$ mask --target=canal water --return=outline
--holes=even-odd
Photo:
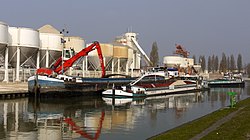
[[[212,88],[208,91],[184,94],[179,94],[153,97],[142,99],[133,99],[120,100],[104,99],[101,97],[82,97],[60,98],[45,98],[38,100],[31,98],[12,99],[6,100],[0,100],[0,139],[14,139],[37,140],[85,139],[114,140],[129,140],[127,139],[141,140],[146,139],[152,136],[173,128],[190,121],[198,118],[219,109],[227,107],[231,104],[227,92],[232,91],[237,93],[236,97],[237,101],[244,99],[250,96],[250,86],[247,82],[245,88]]]

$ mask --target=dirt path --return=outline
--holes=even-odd
[[[233,112],[219,120],[211,126],[203,131],[199,134],[192,138],[190,139],[193,140],[198,140],[205,136],[209,133],[215,130],[215,129],[231,119],[232,118],[241,110],[245,107],[242,107],[240,108],[236,111]]]

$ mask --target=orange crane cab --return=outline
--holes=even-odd
[[[69,69],[74,63],[75,62],[80,58],[88,55],[88,53],[96,49],[97,50],[99,59],[101,64],[102,72],[102,77],[106,76],[105,75],[105,68],[103,60],[103,57],[101,49],[99,42],[95,41],[89,46],[81,50],[81,51],[74,55],[73,54],[72,51],[68,50],[65,50],[63,54],[64,54],[63,59],[64,62],[62,64],[62,57],[61,57],[53,64],[51,68],[41,68],[37,69],[36,74],[41,75],[46,75],[50,77],[52,77],[53,74],[61,74]],[[71,57],[72,54],[73,56]]]

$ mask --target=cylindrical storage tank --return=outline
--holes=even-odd
[[[115,71],[120,72],[125,72],[126,70],[126,66],[128,59],[128,46],[124,45],[114,45],[114,53],[113,58],[114,56],[114,61],[116,61],[116,65],[114,67]]]
[[[16,67],[17,59],[17,53],[18,49],[16,48],[20,47],[20,65],[25,65],[35,68],[36,66],[36,61],[37,53],[39,49],[40,43],[39,36],[39,32],[36,30],[29,28],[11,27],[9,27],[9,47],[8,45],[9,51],[9,60],[10,64],[14,67]]]
[[[163,64],[166,66],[171,68],[172,67],[177,67],[183,64],[183,58],[179,56],[165,56],[163,59]]]
[[[65,42],[66,40],[65,47],[65,48],[69,48],[74,49],[74,50],[76,53],[79,52],[84,48],[85,48],[85,41],[80,37],[73,36],[71,37],[64,37]]]
[[[1,48],[3,44],[4,46],[8,44],[8,25],[5,23],[0,21],[0,42]]]
[[[103,56],[106,69],[107,70],[111,70],[111,63],[112,63],[111,61],[113,57],[113,45],[111,44],[101,43],[100,45],[102,53]],[[88,55],[88,62],[92,64],[96,67],[100,67],[100,63],[97,51],[95,50],[93,51],[91,51]]]
[[[193,66],[194,64],[194,59],[192,58],[187,58],[187,62],[189,66]]]
[[[2,22],[0,22],[0,63],[4,64],[2,63],[4,63],[5,49],[8,43],[8,25],[6,23]]]
[[[123,58],[127,59],[128,57],[128,47],[127,46],[119,45],[114,45],[113,57],[118,58]]]
[[[46,33],[40,33],[40,42],[41,46],[40,51],[40,67],[46,67],[46,52],[48,51],[49,56],[48,61],[50,66],[53,63],[61,56],[63,48],[63,43],[61,43],[61,38],[62,40],[63,36],[62,34]]]
[[[180,67],[187,68],[188,66],[188,58],[182,58],[182,62],[180,66]]]
[[[132,48],[128,48],[128,59],[131,60],[133,59],[133,56],[134,52],[133,54],[134,50]]]

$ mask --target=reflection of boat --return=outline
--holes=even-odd
[[[197,80],[188,80],[190,79],[184,80],[176,78],[165,79],[165,77],[158,75],[155,73],[149,73],[144,75],[132,82],[127,86],[123,86],[118,88],[109,89],[102,92],[102,95],[108,97],[135,97],[152,96],[164,94],[170,94],[180,92],[185,92],[189,91],[200,90],[201,89],[201,85],[199,81]],[[147,82],[139,82],[144,79],[155,79],[154,81],[146,83]]]
[[[244,87],[245,83],[245,82],[242,78],[241,74],[234,75],[230,73],[229,74],[225,74],[223,78],[222,78],[211,80],[208,81],[208,86],[211,87]]]
[[[124,105],[131,103],[132,103],[133,99],[131,98],[107,98],[103,97],[102,99],[104,100],[107,105],[113,105],[117,106]]]

